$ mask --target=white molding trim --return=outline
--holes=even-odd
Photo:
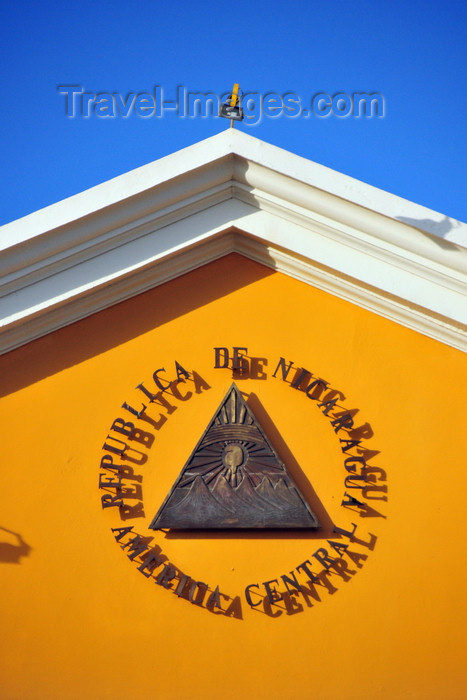
[[[467,226],[459,223],[456,228],[457,242],[449,241],[400,220],[443,221],[443,216],[371,187],[234,130],[230,130],[2,227],[0,249],[2,276],[0,280],[0,352],[5,352],[232,252],[239,253],[460,350],[467,351],[467,314],[466,293],[467,249],[463,244]]]

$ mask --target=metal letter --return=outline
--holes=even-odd
[[[155,583],[167,589],[173,588],[171,582],[176,576],[177,572],[175,568],[172,564],[164,564],[164,568],[158,575],[155,580]]]
[[[258,584],[249,584],[245,589],[245,597],[247,601],[247,602],[251,607],[255,607],[261,604],[261,598],[257,603],[253,603],[252,599],[251,598],[250,589],[255,588],[259,588]]]
[[[308,567],[308,563],[311,567],[311,563],[308,559],[306,561],[296,567],[296,571],[300,571],[301,568],[306,574],[311,582],[315,582],[316,580],[316,574]]]
[[[276,378],[276,374],[280,367],[281,371],[282,377],[281,376],[282,381],[287,381],[287,377],[291,368],[292,368],[294,364],[291,360],[286,368],[286,360],[282,357],[281,357],[277,366],[272,376]]]
[[[350,430],[354,423],[353,419],[350,413],[345,413],[345,414],[337,418],[331,422],[334,428],[334,432],[336,433],[343,428],[343,429]]]
[[[324,380],[318,379],[310,383],[305,390],[305,392],[310,399],[315,400],[319,400],[321,392],[329,386]]]
[[[166,389],[170,387],[170,381],[166,380],[164,380],[168,382],[166,386],[163,385],[161,380],[158,376],[158,372],[167,371],[163,368],[160,368],[153,373],[153,379],[155,383],[161,391],[165,391]]]
[[[175,363],[175,367],[178,381],[181,381],[181,376],[185,379],[189,379],[190,377],[190,373],[183,368],[176,360]]]
[[[341,447],[342,452],[346,452],[350,449],[354,447],[358,447],[361,441],[359,440],[354,440],[342,439],[341,437],[340,441],[341,443],[345,443],[345,445]]]
[[[328,551],[324,548],[319,548],[312,556],[315,558],[327,569],[333,564],[335,560],[329,556]]]
[[[247,355],[249,350],[245,347],[233,347],[232,369],[237,370],[241,372],[248,372],[248,360],[244,356],[240,354],[240,351],[244,351]]]
[[[214,347],[215,355],[215,361],[214,368],[227,368],[229,361],[229,352],[227,348],[223,347]],[[223,364],[221,364],[221,355]]]
[[[290,573],[292,577],[291,579],[288,575],[282,575],[281,578],[289,592],[293,593],[295,592],[293,589],[297,590],[295,591],[300,591],[301,589],[300,585],[297,580],[296,575],[291,571]],[[292,590],[291,588],[292,585]]]
[[[296,389],[301,390],[302,385],[305,381],[305,379],[307,383],[311,376],[311,372],[303,368],[297,371],[295,377],[291,383],[291,387]]]
[[[154,569],[162,565],[164,561],[164,557],[160,555],[150,551],[144,559],[142,564],[136,568],[146,577],[150,577]],[[147,569],[148,573],[145,573]]]
[[[271,587],[271,584],[278,583],[278,579],[267,581],[262,583],[265,588],[267,593],[267,597],[269,601],[273,604],[281,600],[282,600],[283,596],[276,589]]]
[[[134,424],[130,422],[125,422],[122,418],[118,418],[114,420],[111,426],[111,430],[122,434],[126,436],[131,438],[134,430]]]

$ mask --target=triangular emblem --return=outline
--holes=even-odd
[[[255,528],[273,529],[294,528],[319,528],[319,522],[289,474],[287,469],[276,453],[254,415],[234,382],[229,390],[180,474],[174,485],[149,527],[153,529],[210,529]]]

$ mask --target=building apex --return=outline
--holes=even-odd
[[[2,227],[0,245],[2,276],[0,283],[0,353],[6,351],[180,275],[231,252],[237,252],[462,350],[467,349],[465,300],[467,259],[467,224],[454,223],[442,215],[382,191],[234,129],[229,128],[219,134],[126,173]]]
[[[385,191],[261,140],[237,129],[227,128],[217,134],[97,185],[7,224],[1,227],[0,250],[27,240],[51,229],[68,224],[77,219],[129,198],[137,196],[149,189],[231,156],[256,164],[292,179],[404,223],[414,228],[467,248],[467,224]],[[235,169],[230,175],[235,181]]]

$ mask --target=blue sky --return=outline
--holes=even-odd
[[[384,96],[386,116],[369,118],[348,116],[263,118],[256,126],[243,122],[238,128],[268,142],[460,220],[467,221],[466,175],[466,56],[467,2],[429,2],[316,0],[207,2],[120,2],[37,2],[18,0],[2,7],[2,42],[0,50],[2,73],[0,121],[2,170],[0,223],[5,223],[228,128],[228,121],[217,118],[180,118],[174,113],[142,118],[133,109],[127,118],[66,116],[65,97],[56,87],[75,84],[92,93],[153,93],[156,85],[162,86],[165,99],[174,99],[178,84],[190,91],[225,93],[237,81],[245,93],[296,93],[306,106],[315,94],[374,92]]]

